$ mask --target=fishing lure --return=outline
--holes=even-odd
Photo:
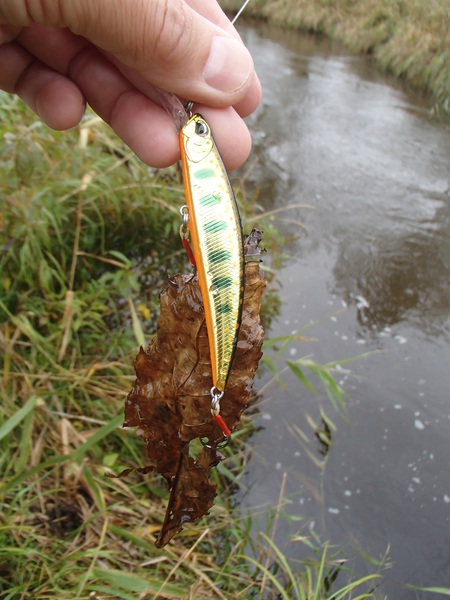
[[[188,247],[187,238],[190,233],[193,256],[190,261],[196,264],[205,313],[212,367],[211,413],[223,432],[226,444],[229,439],[230,431],[220,415],[220,401],[224,393],[231,367],[241,320],[244,285],[244,253],[242,228],[235,196],[219,152],[214,141],[209,125],[201,115],[193,114],[181,129],[179,136],[183,177],[187,206],[183,211],[183,224],[180,231],[184,247]]]

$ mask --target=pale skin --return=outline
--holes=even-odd
[[[250,56],[232,25],[215,0],[0,0],[0,88],[21,97],[48,127],[61,130],[77,126],[88,103],[144,162],[155,167],[164,167],[174,163],[179,157],[178,135],[172,119],[153,99],[152,91],[155,86],[195,102],[194,110],[201,112],[210,124],[226,166],[230,171],[243,163],[250,153],[251,139],[243,118],[255,110],[261,98],[261,88]]]

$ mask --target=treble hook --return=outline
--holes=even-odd
[[[221,429],[225,439],[228,443],[230,439],[231,432],[220,414],[220,402],[225,392],[217,390],[214,385],[210,391],[212,399],[211,402],[211,413],[214,419]]]
[[[231,432],[223,419],[220,414],[220,402],[225,392],[217,390],[214,385],[210,391],[212,399],[211,400],[211,413],[215,422],[217,423],[222,431],[224,437],[222,441],[218,443],[210,444],[200,439],[203,446],[209,449],[218,449],[226,447],[230,442],[231,436]]]

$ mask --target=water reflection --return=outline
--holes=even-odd
[[[404,321],[417,328],[430,337],[449,334],[450,295],[450,201],[437,208],[432,219],[418,225],[418,231],[398,234],[394,231],[379,235],[370,245],[364,246],[350,235],[338,241],[337,258],[333,271],[334,280],[333,291],[358,308],[357,318],[360,326],[379,331]]]
[[[257,435],[246,481],[250,488],[241,505],[258,506],[263,497],[270,503],[277,503],[282,472],[288,473],[287,492],[293,498],[292,513],[312,523],[339,544],[355,545],[381,558],[389,544],[394,568],[386,576],[388,598],[410,600],[414,597],[397,582],[444,586],[450,579],[449,564],[434,559],[444,554],[449,540],[442,523],[450,524],[450,488],[448,483],[450,424],[448,403],[450,350],[450,208],[449,180],[450,123],[428,118],[422,99],[408,94],[377,71],[369,61],[353,57],[318,38],[261,26],[243,30],[244,37],[251,49],[264,87],[263,108],[248,121],[254,135],[254,154],[246,183],[266,210],[305,203],[315,208],[288,211],[278,223],[284,232],[300,238],[288,250],[292,258],[277,275],[282,285],[282,310],[272,327],[271,335],[283,335],[310,322],[320,321],[310,334],[315,340],[299,342],[290,349],[294,356],[310,355],[322,362],[358,355],[368,349],[383,350],[352,366],[357,378],[341,373],[339,379],[350,393],[349,424],[339,422],[326,456],[319,456],[314,438],[328,433],[320,424],[320,406],[330,408],[326,398],[317,398],[299,386],[293,378],[285,377],[286,393],[273,390],[266,397],[258,424],[264,429]],[[278,535],[294,533],[287,523]],[[307,229],[306,233],[293,220],[301,219]],[[334,311],[333,318],[319,320]]]
[[[262,110],[249,122],[254,134],[253,162],[247,184],[259,190],[259,201],[267,210],[302,203],[313,205],[315,210],[289,211],[283,217],[301,218],[309,229],[306,236],[293,225],[287,230],[294,235],[303,235],[296,252],[302,256],[324,246],[335,257],[334,282],[330,288],[348,303],[357,304],[356,297],[362,297],[368,305],[359,311],[359,325],[379,330],[407,319],[428,334],[444,328],[450,312],[450,288],[449,215],[450,207],[448,159],[450,155],[450,139],[445,122],[439,125],[410,111],[412,103],[401,91],[400,86],[388,86],[378,71],[366,61],[338,54],[331,43],[289,32],[284,35],[277,33],[255,53],[265,92]],[[253,30],[248,36],[257,45],[259,39]],[[262,31],[271,31],[264,25]]]

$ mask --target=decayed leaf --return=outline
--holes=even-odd
[[[216,446],[223,440],[223,432],[210,416],[212,380],[208,341],[202,301],[197,276],[179,274],[169,278],[169,286],[160,295],[161,310],[156,335],[145,352],[142,347],[135,361],[137,380],[126,401],[125,410],[125,426],[137,426],[137,432],[145,442],[150,465],[139,470],[146,472],[154,469],[167,479],[171,488],[171,495],[162,531],[156,543],[161,548],[182,528],[183,523],[195,521],[209,511],[216,493],[216,485],[210,481],[210,469],[221,460]],[[246,279],[242,321],[235,356],[225,392],[220,404],[222,417],[231,431],[237,427],[241,415],[249,400],[255,373],[262,354],[263,331],[259,316],[262,296],[266,283],[260,271],[258,243],[262,233],[254,229],[246,243],[246,248],[254,259],[246,264]],[[196,438],[208,439],[207,445],[195,460],[189,456],[189,442]]]
[[[216,493],[216,484],[210,480],[210,470],[220,462],[221,456],[215,448],[205,446],[195,460],[189,456],[189,443],[183,443],[181,448],[180,461],[171,491],[162,530],[156,542],[157,547],[162,547],[167,544],[174,535],[180,531],[184,523],[193,522],[205,515],[213,503]]]

